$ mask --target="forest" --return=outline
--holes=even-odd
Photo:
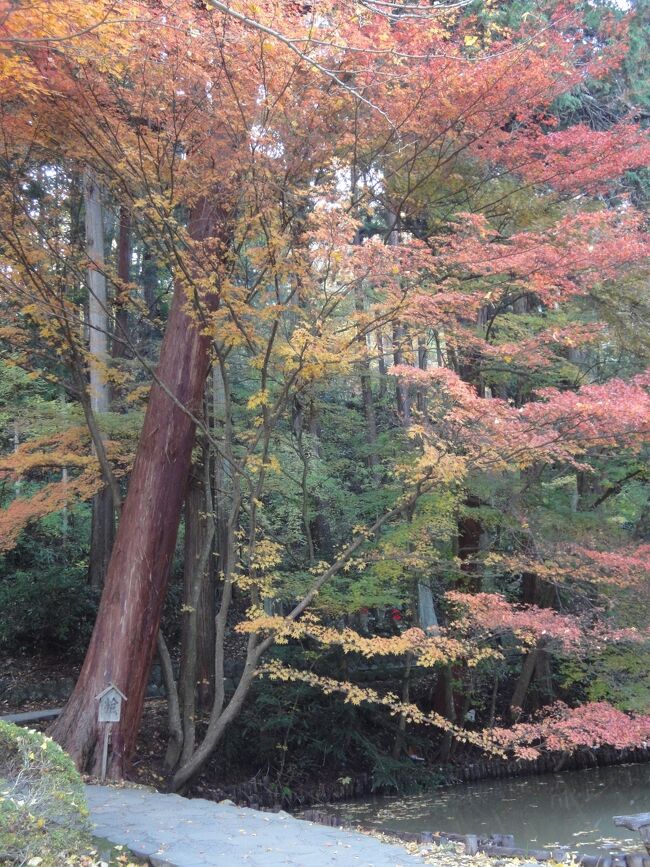
[[[0,647],[3,677],[45,661],[77,682],[49,732],[84,774],[100,775],[104,729],[97,717],[97,696],[113,685],[125,698],[106,753],[109,779],[144,777],[173,792],[261,779],[278,800],[363,773],[378,792],[433,787],[480,757],[527,761],[584,750],[646,748],[650,742],[650,9],[649,0],[461,0],[454,2],[363,0],[6,0],[0,6]],[[165,698],[148,699],[154,670]]]

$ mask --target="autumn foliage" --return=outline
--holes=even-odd
[[[94,498],[107,489],[118,528],[95,632],[77,688],[54,732],[81,768],[96,772],[100,757],[92,701],[108,673],[129,697],[127,718],[115,729],[110,771],[117,778],[129,770],[153,652],[172,665],[158,630],[185,496],[181,676],[171,691],[169,771],[178,789],[201,771],[238,715],[257,675],[313,685],[353,703],[377,704],[399,720],[398,751],[408,724],[440,728],[474,747],[532,757],[536,751],[647,744],[650,721],[581,695],[544,695],[535,679],[581,654],[595,659],[610,645],[646,647],[648,627],[630,612],[631,594],[648,594],[647,482],[650,388],[647,346],[625,343],[631,318],[647,324],[648,214],[632,194],[630,178],[650,163],[650,138],[632,103],[598,123],[562,111],[563,99],[583,105],[622,74],[635,15],[601,8],[594,24],[579,2],[546,2],[521,15],[490,1],[399,14],[399,5],[344,0],[309,6],[281,3],[120,2],[48,3],[0,6],[1,82],[0,281],[2,371],[20,371],[77,414],[41,424],[22,410],[0,462],[4,493],[0,541],[6,556],[42,517]],[[370,660],[397,659],[406,667],[400,695],[303,666],[300,651],[336,649],[359,668]],[[79,216],[91,206],[82,179],[91,171],[102,193],[105,258],[94,260]],[[411,669],[434,673],[447,706],[423,707],[409,693]],[[104,326],[88,324],[93,271],[105,277]],[[383,630],[364,627],[360,613],[396,606],[404,613]],[[487,711],[484,684],[507,680],[513,700]],[[223,686],[229,652],[239,654],[243,672],[233,688]],[[475,728],[463,726],[462,688],[481,709]],[[110,412],[97,412],[90,380],[110,391]],[[106,332],[112,352],[100,356],[90,348],[92,329]],[[144,643],[137,653],[117,633],[128,626]],[[284,664],[277,648],[294,650],[298,658]]]

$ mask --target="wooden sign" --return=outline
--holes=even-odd
[[[126,696],[112,683],[96,696],[99,703],[98,716],[98,722],[103,723],[108,723],[119,722],[121,715],[121,709],[122,701],[127,701]]]

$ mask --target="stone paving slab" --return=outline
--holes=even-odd
[[[95,834],[117,844],[127,845],[136,855],[147,857],[162,867],[315,867],[423,867],[423,860],[396,845],[390,845],[368,836],[299,820],[285,813],[267,813],[203,799],[189,799],[173,794],[163,794],[144,789],[103,786],[86,786],[86,793]]]

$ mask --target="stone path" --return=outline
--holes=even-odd
[[[163,867],[284,867],[406,867],[423,866],[423,861],[396,845],[389,845],[365,835],[322,826],[296,819],[285,813],[266,813],[202,799],[187,799],[177,795],[161,794],[147,789],[88,786],[85,790],[96,835],[127,846],[137,855],[150,857],[153,864]]]

